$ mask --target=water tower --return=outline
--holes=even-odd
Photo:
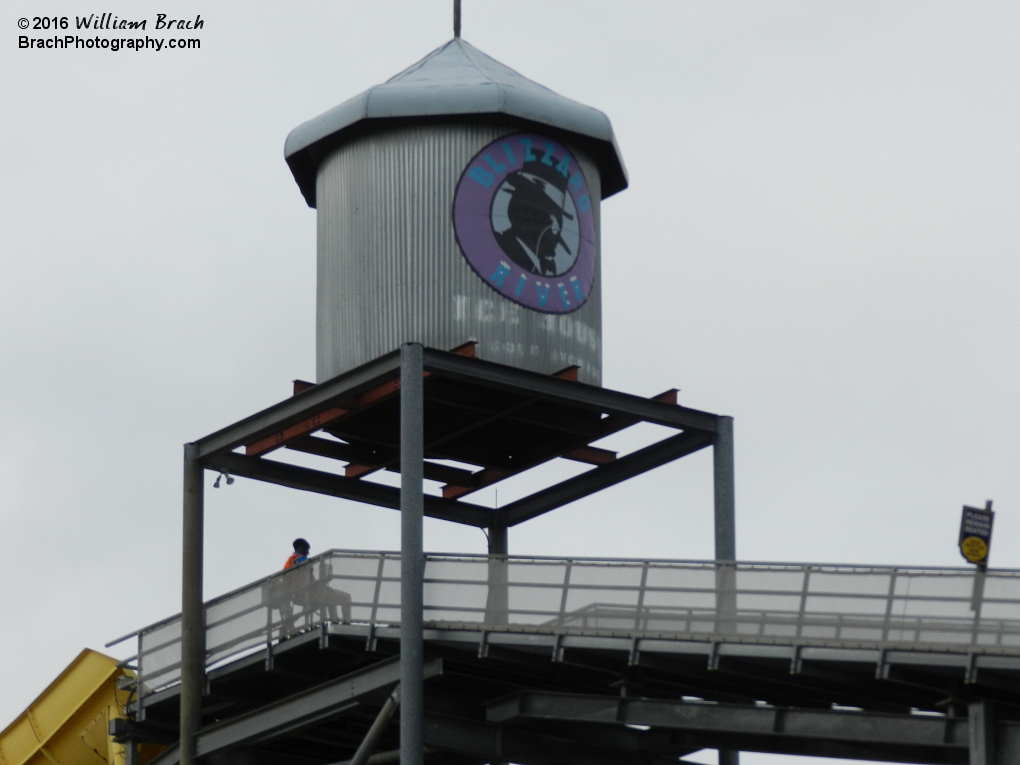
[[[308,204],[317,209],[317,382],[329,380],[412,340],[433,348],[451,348],[473,340],[478,358],[548,374],[575,365],[579,381],[601,385],[600,201],[626,187],[627,178],[608,118],[603,113],[563,97],[531,81],[457,37],[406,70],[295,129],[286,140],[285,157]]]
[[[316,383],[295,383],[294,396],[185,446],[182,616],[139,633],[139,681],[180,696],[138,695],[136,716],[176,714],[180,747],[159,765],[191,765],[212,752],[204,737],[221,701],[208,667],[241,651],[262,650],[246,657],[259,688],[278,661],[316,640],[315,664],[354,633],[360,641],[351,660],[364,666],[355,684],[318,689],[343,694],[368,683],[353,730],[365,735],[355,753],[344,744],[306,760],[313,765],[339,761],[345,752],[362,765],[380,740],[394,742],[386,731],[396,700],[376,696],[399,680],[399,756],[403,765],[419,765],[435,733],[424,681],[442,672],[424,653],[426,631],[450,620],[425,602],[427,568],[447,565],[424,554],[424,516],[484,529],[489,553],[466,563],[479,579],[458,590],[453,610],[482,642],[471,650],[469,670],[488,655],[489,633],[515,633],[516,585],[523,569],[509,557],[508,529],[702,449],[712,448],[716,545],[711,596],[725,616],[735,611],[732,418],[679,406],[675,388],[646,398],[602,387],[600,202],[628,184],[608,117],[530,81],[456,37],[400,74],[295,129],[286,140],[285,156],[305,200],[318,211]],[[329,553],[298,571],[301,595],[276,581],[298,581],[286,571],[245,590],[244,625],[223,629],[236,615],[209,609],[202,599],[204,473],[208,470],[401,511],[401,552],[377,554],[378,593],[396,601],[364,618],[365,599],[348,586],[338,615],[330,582],[348,575]],[[519,482],[528,493],[498,504],[476,499],[479,491],[558,459],[588,466],[564,479]],[[553,662],[562,662],[565,624],[573,618],[568,575],[551,589],[559,633],[539,624]],[[233,691],[266,699],[265,709],[247,709],[243,718],[292,727],[290,703],[276,704],[280,689]],[[607,448],[605,439],[642,422],[657,425],[659,440],[622,454]],[[456,731],[446,753],[490,763],[513,759]],[[323,720],[351,706],[349,696],[290,700]],[[496,687],[450,687],[459,709]],[[247,722],[216,720],[213,729],[239,731]],[[231,733],[223,751],[248,747]],[[375,722],[364,715],[376,702],[384,704]],[[582,735],[568,745],[587,757]],[[399,485],[375,477],[399,472]],[[317,459],[290,460],[294,451]]]

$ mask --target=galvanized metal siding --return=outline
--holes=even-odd
[[[580,366],[579,380],[601,385],[600,178],[594,161],[574,146],[567,144],[581,164],[590,190],[596,229],[596,277],[589,299],[578,311],[564,315],[542,314],[515,304],[488,287],[471,268],[460,251],[454,235],[451,212],[455,187],[463,169],[478,151],[494,139],[530,126],[496,120],[484,124],[446,123],[397,127],[364,136],[341,147],[321,163],[317,177],[318,223],[317,379],[321,382],[358,366],[411,341],[446,350],[473,339],[480,358],[548,374],[573,364]]]

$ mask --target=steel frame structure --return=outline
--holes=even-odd
[[[716,443],[731,432],[728,418],[676,405],[674,391],[649,399],[469,358],[459,353],[422,349],[422,372],[491,389],[502,390],[560,406],[604,413],[612,418],[597,431],[582,436],[580,441],[595,440],[639,422],[649,422],[681,430],[678,434],[618,460],[610,456],[590,472],[535,493],[496,510],[461,499],[425,496],[425,516],[481,527],[510,527]],[[310,434],[351,412],[359,404],[364,407],[394,400],[400,393],[401,352],[397,351],[330,381],[301,391],[298,395],[194,442],[192,458],[207,469],[394,509],[400,508],[400,490],[332,473],[304,468],[265,458],[268,444],[328,456],[330,447],[339,452],[343,446],[317,438],[309,443]],[[732,448],[724,444],[718,458],[732,460]],[[581,448],[576,446],[543,457],[567,456]],[[733,482],[720,480],[715,483],[722,495]],[[592,449],[594,461],[606,452]],[[497,479],[507,478],[514,473],[505,471]],[[727,540],[732,534],[732,527],[725,529]],[[246,455],[234,451],[245,446]]]
[[[472,359],[470,345],[448,352],[410,345],[320,385],[296,384],[294,397],[185,446],[183,578],[179,683],[152,696],[153,721],[119,723],[121,740],[178,741],[154,765],[194,765],[197,761],[246,763],[320,765],[330,761],[311,749],[357,751],[344,765],[421,765],[425,753],[449,765],[512,761],[532,765],[624,763],[664,765],[704,747],[720,749],[720,765],[733,765],[739,749],[950,765],[1018,765],[1020,761],[1020,696],[1015,689],[1016,658],[946,656],[804,646],[752,645],[729,633],[674,645],[639,635],[526,634],[512,625],[470,628],[424,624],[422,524],[424,515],[488,529],[490,562],[506,558],[507,528],[706,447],[714,447],[716,608],[722,624],[736,612],[733,467],[732,419],[676,405],[675,390],[649,400],[578,383],[569,369],[549,377]],[[202,596],[203,486],[206,469],[401,510],[400,625],[320,623],[315,629],[207,671],[205,608]],[[589,463],[594,468],[495,510],[464,498],[472,492],[558,456]],[[596,445],[605,436],[642,421],[666,426],[676,433],[622,458]],[[281,448],[343,461],[343,472],[305,468],[265,456]],[[377,469],[400,472],[400,489],[363,480]],[[946,710],[941,715],[907,713],[913,703]],[[400,738],[386,726],[399,700]],[[846,711],[823,701],[856,700],[862,708]],[[443,482],[442,496],[425,493],[425,479]],[[167,729],[169,707],[178,709],[174,731]],[[683,688],[693,689],[711,702],[685,697]],[[475,465],[475,469],[451,468],[446,459]],[[273,749],[300,740],[302,751]],[[391,749],[372,755],[380,742]]]
[[[578,382],[571,367],[552,377],[474,359],[472,342],[447,353],[410,343],[370,363],[318,385],[296,384],[294,397],[185,446],[184,473],[182,620],[179,746],[181,765],[194,765],[198,759],[205,674],[205,629],[202,591],[203,565],[204,470],[211,470],[400,510],[402,568],[400,765],[422,765],[425,729],[422,620],[423,557],[422,527],[423,515],[489,529],[489,554],[506,554],[508,528],[711,445],[714,449],[716,559],[735,560],[732,419],[676,405],[676,390],[651,400]],[[494,510],[458,497],[559,456],[595,464],[593,469]],[[591,443],[642,421],[674,428],[678,433],[620,459]],[[296,466],[263,456],[281,446],[347,461],[344,475]],[[453,433],[438,427],[429,410],[459,402],[457,395],[489,402],[457,420]],[[493,427],[516,438],[512,449],[475,461],[482,439],[493,439]],[[533,438],[516,426],[521,415],[538,407],[554,415],[552,423],[529,422],[532,431],[543,430],[544,436]],[[396,469],[401,475],[400,490],[359,479],[377,469]],[[483,463],[479,471],[455,471],[425,461],[427,456]],[[443,498],[424,494],[426,470],[447,480]],[[313,433],[343,425],[352,421],[353,437],[344,430],[340,441],[316,438]],[[451,385],[454,401],[431,401],[429,391],[439,380]],[[723,765],[735,764],[735,754],[721,753]]]

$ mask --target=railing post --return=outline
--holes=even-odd
[[[799,638],[803,636],[803,629],[806,610],[806,603],[810,588],[810,584],[811,566],[806,564],[803,568],[803,579],[798,614],[796,632],[796,637]]]
[[[890,582],[887,594],[887,599],[882,636],[882,643],[889,642],[889,635],[891,627],[891,622],[894,608],[898,569],[893,568],[890,575]]]
[[[401,586],[400,669],[402,702],[400,708],[400,765],[422,765],[424,744],[423,611],[424,562],[423,541],[423,497],[424,422],[423,347],[415,342],[401,346],[400,430]]]
[[[976,646],[979,641],[981,628],[982,612],[987,571],[986,567],[982,566],[978,566],[974,572],[973,579],[973,586],[970,601],[970,609],[974,615],[971,630],[971,643]]]
[[[382,586],[385,568],[386,557],[385,553],[380,552],[372,603],[369,620],[369,624],[374,626],[376,624],[379,606]]]
[[[647,629],[647,619],[644,614],[644,602],[647,584],[648,573],[650,565],[648,561],[644,561],[642,565],[642,570],[636,607],[635,626],[635,630]]]
[[[197,752],[196,748],[197,734],[201,726],[202,697],[205,683],[205,618],[203,596],[204,470],[197,457],[197,446],[188,443],[185,447],[184,470],[182,584],[180,720],[179,729],[180,765],[195,765]]]
[[[564,578],[562,587],[561,598],[558,617],[558,626],[563,628],[565,624],[565,618],[569,592],[570,583],[573,561],[567,560],[565,566]]]

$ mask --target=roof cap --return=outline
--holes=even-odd
[[[461,115],[507,115],[570,133],[593,157],[599,168],[602,180],[602,198],[627,188],[627,176],[608,117],[600,111],[564,97],[530,80],[482,52],[459,37],[451,40],[399,74],[294,129],[285,141],[285,158],[309,206],[316,207],[315,186],[319,162],[339,145],[360,133],[366,122],[374,120],[394,120]]]

